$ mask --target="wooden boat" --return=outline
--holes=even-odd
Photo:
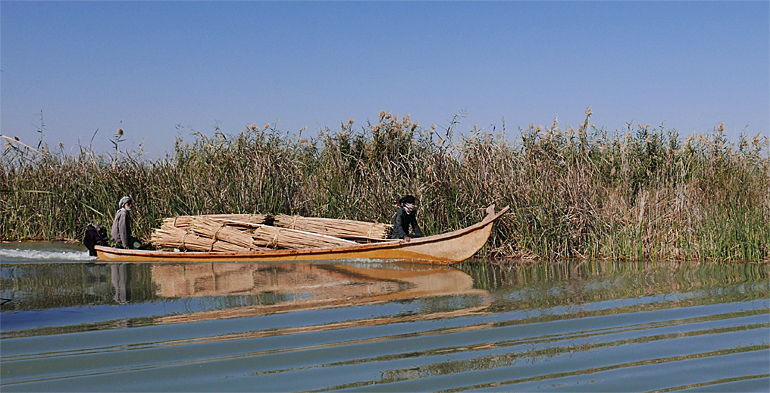
[[[490,235],[494,222],[510,209],[506,207],[495,213],[495,205],[486,208],[487,216],[480,222],[462,229],[442,234],[407,240],[391,240],[375,243],[350,245],[326,248],[316,248],[276,250],[256,252],[195,252],[148,250],[133,250],[99,246],[95,246],[98,260],[115,262],[134,261],[156,262],[160,261],[175,262],[263,262],[337,260],[348,260],[352,259],[386,261],[414,262],[447,265],[468,259],[484,246]]]

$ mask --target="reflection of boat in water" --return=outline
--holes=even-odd
[[[165,298],[215,296],[272,295],[268,304],[257,305],[174,316],[162,318],[162,322],[171,323],[251,316],[307,310],[380,303],[396,300],[440,296],[479,295],[486,297],[488,291],[473,289],[473,279],[465,273],[452,267],[421,264],[340,264],[292,263],[276,264],[254,263],[199,263],[195,264],[158,264],[152,266],[152,275],[157,295]]]
[[[412,239],[411,241],[397,240],[323,248],[288,249],[252,252],[178,252],[155,250],[130,250],[99,246],[95,246],[98,260],[106,261],[223,262],[297,261],[366,259],[370,260],[416,262],[447,265],[468,259],[484,246],[490,235],[494,221],[508,211],[508,206],[495,214],[493,205],[487,208],[487,216],[480,222],[462,229],[442,234]]]

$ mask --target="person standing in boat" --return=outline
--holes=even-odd
[[[393,219],[393,229],[391,239],[403,239],[409,242],[413,238],[423,237],[423,234],[416,220],[416,213],[417,209],[415,197],[411,195],[406,195],[398,201],[400,207]],[[411,227],[412,231],[410,234],[410,228]]]
[[[139,248],[141,244],[137,239],[131,236],[131,221],[130,212],[133,206],[132,199],[127,196],[123,196],[118,203],[119,209],[115,216],[111,231],[111,235],[115,243],[115,248],[134,249]]]

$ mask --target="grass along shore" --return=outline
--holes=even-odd
[[[492,203],[511,206],[512,211],[499,220],[481,256],[528,258],[598,258],[628,260],[667,259],[745,261],[770,261],[770,155],[766,136],[742,137],[735,143],[726,140],[721,124],[709,132],[681,138],[676,131],[648,125],[630,125],[613,133],[590,125],[590,109],[579,129],[535,126],[519,130],[516,140],[506,140],[505,131],[473,129],[465,135],[455,135],[458,116],[445,128],[423,128],[409,118],[381,112],[376,122],[360,126],[351,120],[342,124],[339,131],[321,130],[315,138],[303,139],[280,131],[275,124],[253,125],[231,136],[218,130],[210,137],[196,131],[176,141],[173,152],[158,160],[145,160],[139,153],[120,151],[120,135],[116,135],[115,152],[98,154],[85,148],[75,155],[53,150],[42,142],[36,149],[5,135],[0,172],[0,240],[31,240],[80,239],[86,223],[97,222],[110,227],[119,197],[129,194],[134,200],[133,233],[146,239],[164,216],[223,213],[292,214],[390,223],[395,201],[407,192],[416,195],[420,208],[417,216],[426,234],[436,234],[470,225],[483,217],[483,208]]]

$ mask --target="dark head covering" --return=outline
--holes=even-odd
[[[405,204],[415,204],[416,200],[414,196],[410,195],[406,195],[399,200],[398,203],[402,205]]]

